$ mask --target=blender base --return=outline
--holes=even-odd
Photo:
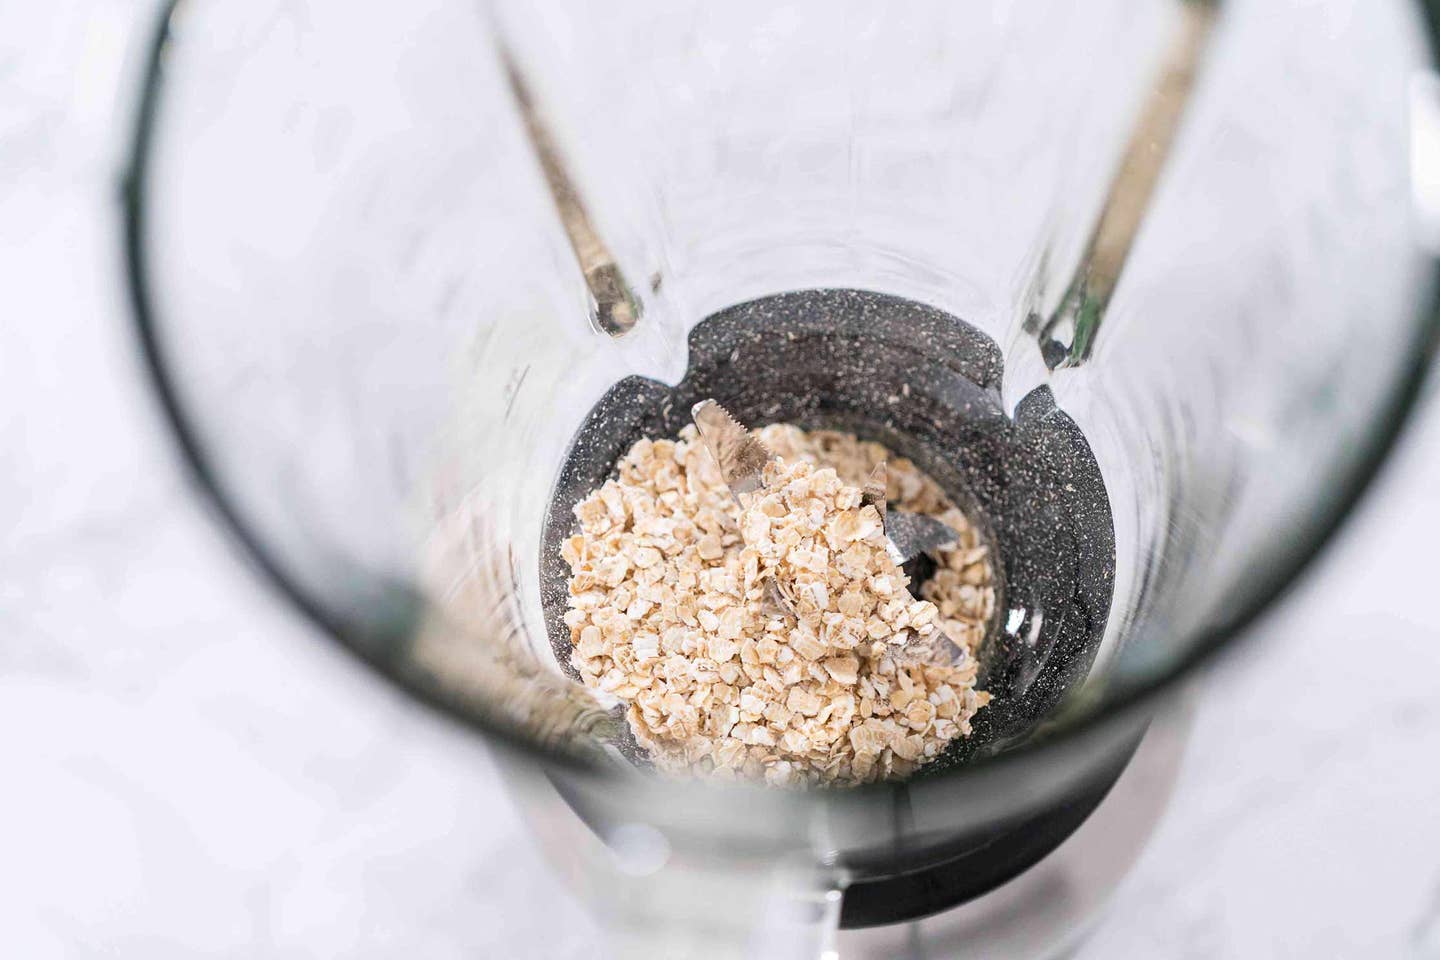
[[[1191,708],[1184,694],[1158,712],[1127,767],[1091,815],[1049,855],[1007,883],[947,911],[910,922],[839,931],[833,948],[822,960],[962,960],[985,957],[989,960],[1049,960],[1077,947],[1143,849],[1169,802],[1179,771],[1191,724]]]
[[[833,929],[822,934],[824,944],[815,953],[791,952],[784,956],[813,956],[820,960],[1052,960],[1075,948],[1099,917],[1102,910],[1147,843],[1174,790],[1190,729],[1192,710],[1183,693],[1159,709],[1121,775],[1086,819],[1059,845],[1020,874],[949,909],[916,920],[854,929]],[[614,901],[625,884],[649,880],[614,872],[613,860],[591,828],[563,798],[550,779],[528,762],[498,750],[496,756],[542,854],[584,901]],[[632,943],[618,957],[755,956],[747,945],[728,953],[714,944],[687,952],[647,943],[643,949]],[[654,887],[640,889],[642,896],[653,896]],[[597,919],[602,919],[607,905],[599,904]],[[967,896],[960,890],[955,903]]]
[[[1144,735],[1144,728],[1127,744],[1123,744],[1113,757],[1061,796],[1007,824],[995,824],[982,833],[952,841],[948,855],[926,857],[922,867],[889,871],[860,870],[845,888],[840,915],[841,930],[892,925],[920,919],[951,909],[996,890],[1049,856],[1083,825],[1103,802],[1130,764]]]

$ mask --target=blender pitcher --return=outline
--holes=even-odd
[[[1437,120],[1431,25],[1420,8],[1394,2],[923,3],[898,12],[859,3],[617,4],[171,0],[162,11],[140,105],[125,193],[129,274],[139,332],[162,402],[203,489],[273,583],[322,628],[394,682],[502,743],[518,782],[557,793],[600,841],[563,851],[621,956],[836,956],[833,929],[905,921],[985,893],[1044,858],[1094,809],[1129,760],[1162,691],[1209,653],[1242,635],[1328,537],[1381,460],[1416,392],[1434,343]],[[997,600],[978,657],[992,703],[975,717],[975,733],[908,779],[848,789],[794,789],[670,777],[648,770],[618,715],[570,671],[559,548],[575,507],[641,436],[674,436],[695,402],[713,396],[746,422],[845,428],[914,459],[968,510],[996,560]]]

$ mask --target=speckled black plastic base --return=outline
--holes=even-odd
[[[992,339],[955,317],[907,300],[864,291],[814,290],[771,296],[722,310],[696,326],[690,337],[690,364],[685,378],[675,386],[633,376],[615,384],[584,421],[557,480],[542,535],[542,603],[555,656],[569,671],[570,633],[563,623],[568,570],[559,555],[560,543],[575,530],[572,506],[614,473],[616,460],[640,437],[673,437],[689,421],[692,404],[713,396],[747,426],[789,421],[802,427],[842,429],[884,444],[926,470],[975,521],[1000,559],[1000,590],[993,622],[981,650],[981,685],[996,698],[976,716],[973,737],[955,742],[940,760],[921,769],[928,777],[981,752],[992,752],[1030,731],[1089,668],[1103,632],[1111,598],[1115,558],[1112,516],[1099,469],[1082,434],[1044,386],[1024,397],[1012,421],[1000,407],[1002,354]]]

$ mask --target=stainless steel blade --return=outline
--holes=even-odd
[[[903,564],[922,554],[956,543],[957,534],[951,527],[931,516],[896,510],[888,513],[885,522],[885,531]]]
[[[862,490],[862,505],[874,505],[879,513],[882,523],[886,521],[888,507],[887,500],[888,478],[888,470],[886,461],[882,461],[874,467]]]
[[[692,410],[692,417],[703,441],[718,464],[722,477],[737,501],[741,495],[758,490],[763,484],[763,468],[776,457],[742,425],[712,398],[696,403]]]

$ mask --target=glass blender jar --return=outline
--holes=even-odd
[[[647,4],[269,2],[243,5],[171,0],[156,31],[125,189],[128,267],[139,334],[165,410],[206,494],[270,579],[325,631],[394,682],[503,744],[518,778],[543,779],[631,871],[617,881],[602,854],[582,870],[624,956],[820,956],[836,927],[900,922],[985,893],[1035,863],[1085,820],[1123,769],[1165,691],[1203,659],[1244,633],[1324,543],[1381,461],[1415,395],[1435,342],[1436,118],[1430,22],[1407,3],[1137,3],[919,5],[899,17],[864,4]],[[1002,594],[981,655],[994,702],[972,744],[909,780],[846,790],[786,790],[654,776],[623,758],[623,725],[570,676],[555,617],[556,543],[572,507],[635,438],[675,430],[693,401],[713,395],[755,426],[769,418],[850,429],[912,455],[973,509],[997,555]]]

